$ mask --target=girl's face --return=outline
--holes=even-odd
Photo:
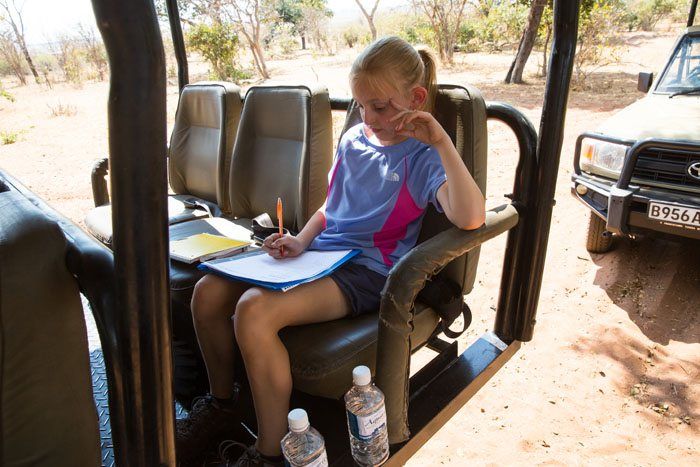
[[[418,108],[411,96],[406,96],[388,87],[384,92],[369,86],[365,79],[356,79],[351,81],[352,94],[360,109],[361,116],[364,123],[366,132],[374,135],[383,146],[397,144],[407,138],[396,134],[395,130],[400,121],[390,122],[391,118],[399,112],[389,101],[392,101],[404,108],[414,109]]]

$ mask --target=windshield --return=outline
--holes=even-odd
[[[700,88],[700,36],[685,36],[677,48],[674,55],[660,78],[656,88],[656,92],[667,93],[687,92],[696,89]]]

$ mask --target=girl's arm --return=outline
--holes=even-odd
[[[395,133],[417,139],[436,148],[439,154],[448,180],[438,189],[437,198],[449,220],[458,227],[467,230],[475,229],[481,226],[485,220],[485,203],[483,195],[465,165],[448,135],[431,113],[407,109],[400,106],[391,100],[392,106],[401,111],[390,120],[399,122]]]
[[[437,198],[449,220],[461,229],[470,230],[480,227],[485,222],[485,203],[484,198],[478,186],[469,172],[448,135],[445,132],[445,140],[435,145],[440,157],[448,180],[438,189]]]

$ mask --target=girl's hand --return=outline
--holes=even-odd
[[[399,111],[390,121],[398,123],[395,129],[396,134],[414,138],[426,144],[435,146],[446,141],[451,141],[445,131],[432,114],[428,112],[413,110],[403,107],[398,104],[392,99],[389,100],[390,104]]]
[[[304,251],[305,247],[297,237],[290,235],[281,236],[278,232],[267,237],[263,242],[262,249],[274,258],[278,259],[298,256],[300,254]],[[281,247],[282,246],[284,251],[282,255]]]

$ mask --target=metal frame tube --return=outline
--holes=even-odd
[[[166,0],[166,4],[172,39],[177,63],[178,63],[178,82],[180,91],[189,83],[188,68],[188,63],[186,53],[179,12],[177,4],[177,0]]]
[[[554,199],[553,199],[563,137],[564,124],[578,28],[579,1],[557,0],[554,5],[554,33],[540,126],[536,163],[536,174],[531,180],[521,180],[522,193],[513,193],[526,201],[521,213],[521,219],[517,226],[509,232],[494,330],[500,338],[506,342],[531,340],[533,332],[541,284]]]
[[[108,111],[111,188],[117,322],[117,357],[123,370],[119,384],[125,408],[119,436],[123,442],[114,445],[117,464],[141,467],[175,465],[174,430],[169,315],[169,285],[166,156],[166,82],[164,49],[153,3],[147,0],[93,0],[93,8],[108,55],[111,73]]]
[[[687,24],[687,28],[693,26],[696,13],[696,11],[698,0],[692,0],[690,8],[689,13]]]

